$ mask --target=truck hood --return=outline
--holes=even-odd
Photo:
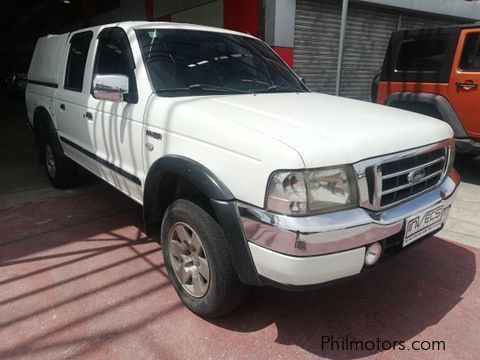
[[[307,168],[354,163],[361,160],[430,144],[452,137],[453,133],[449,125],[441,121],[415,113],[375,104],[317,93],[270,93],[272,94],[209,96],[180,104],[189,108],[187,113],[203,113],[202,116],[212,115],[225,121],[225,131],[229,131],[228,122],[232,122],[239,126],[245,127],[281,142],[298,152]],[[239,141],[248,141],[248,139],[239,139]]]

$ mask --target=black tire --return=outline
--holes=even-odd
[[[207,211],[190,201],[179,199],[174,202],[167,210],[163,219],[161,230],[161,242],[164,260],[170,280],[182,301],[191,311],[205,318],[213,318],[226,314],[240,305],[248,295],[250,287],[240,282],[232,264],[227,241],[220,226]],[[209,268],[208,288],[202,296],[193,296],[181,282],[174,269],[170,252],[170,245],[172,241],[170,235],[179,224],[186,224],[198,237],[203,248],[203,253]]]
[[[480,155],[477,153],[466,152],[462,153],[460,152],[456,152],[456,160],[464,161],[468,161],[473,159]]]
[[[47,175],[52,186],[59,189],[67,189],[76,185],[78,181],[78,165],[64,155],[58,139],[52,139],[53,135],[45,138],[43,153],[45,160],[44,162]],[[53,163],[54,170],[51,169]]]

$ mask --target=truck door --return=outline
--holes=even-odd
[[[90,87],[89,88],[90,76],[85,70],[91,60],[91,45],[94,34],[92,31],[83,31],[75,33],[71,36],[67,46],[66,53],[67,59],[64,72],[60,79],[59,87],[57,93],[54,103],[55,116],[57,121],[58,131],[64,152],[70,157],[77,161],[84,166],[96,173],[97,164],[85,154],[94,153],[94,144],[90,135],[92,130],[91,125],[85,116]],[[59,59],[52,59],[53,62]]]
[[[480,35],[480,29],[466,29],[461,32],[451,74],[451,78],[448,89],[449,98],[470,137],[480,138]]]
[[[113,101],[94,98],[93,88],[88,95],[88,110],[89,117],[87,121],[91,122],[94,130],[91,135],[95,148],[95,155],[102,164],[102,177],[129,196],[141,202],[142,198],[142,182],[144,177],[143,158],[143,116],[149,93],[144,95],[138,92],[135,60],[133,56],[129,40],[123,29],[116,27],[103,29],[97,37],[95,58],[92,69],[92,80],[98,75],[126,75],[129,79],[129,93],[123,96],[123,101]]]

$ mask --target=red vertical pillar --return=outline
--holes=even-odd
[[[92,0],[82,0],[82,13],[84,25],[87,26],[89,25],[89,19],[92,18],[94,11],[94,5],[92,2]]]
[[[154,11],[153,4],[153,0],[145,0],[145,16],[146,20],[151,21],[154,17]]]
[[[279,56],[292,68],[293,68],[294,58],[294,50],[292,47],[288,47],[272,46],[272,47]]]
[[[259,0],[224,0],[224,28],[248,33],[254,36],[259,36]]]

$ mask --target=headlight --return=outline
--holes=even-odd
[[[342,210],[357,206],[357,187],[352,168],[346,166],[321,169],[300,171],[280,171],[273,173],[270,179],[267,190],[266,205],[267,209],[271,211],[288,215],[295,215],[299,216],[303,215]]]
[[[271,175],[267,191],[266,205],[268,209],[278,213],[296,215],[303,215],[307,213],[307,193],[305,179],[305,173],[302,171],[294,171],[290,172],[277,172]]]
[[[341,210],[357,206],[357,187],[353,172],[350,167],[339,167],[335,168],[323,169],[308,171],[308,184],[307,188],[308,206],[309,212],[315,213]]]

